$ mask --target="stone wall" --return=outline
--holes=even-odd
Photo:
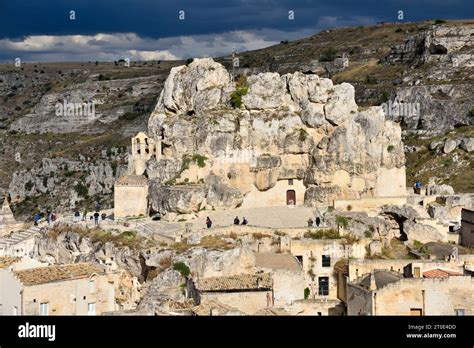
[[[372,315],[372,293],[353,284],[347,283],[347,316],[366,315]]]
[[[114,192],[114,218],[124,218],[128,216],[137,216],[142,215],[146,216],[148,212],[148,204],[147,200],[148,194],[148,185],[139,185],[135,186],[129,185],[115,185]]]
[[[351,211],[364,211],[379,208],[385,205],[402,205],[406,204],[406,197],[401,196],[397,197],[386,197],[366,198],[346,200],[338,200],[340,199],[334,201],[334,209],[347,210],[349,206]]]
[[[471,276],[453,276],[448,278],[426,278],[414,279],[416,278],[403,279],[398,282],[390,284],[381,289],[377,290],[376,302],[374,311],[376,315],[410,315],[410,309],[414,308],[418,308],[422,309],[424,315],[455,315],[455,309],[464,309],[466,315],[474,315],[474,299],[472,295],[474,288],[474,282]]]
[[[304,297],[304,276],[302,270],[298,272],[282,269],[274,269],[271,270],[273,281],[273,286],[274,306],[278,306],[289,305],[298,300],[302,300]]]
[[[7,269],[0,269],[0,315],[14,315],[16,310],[16,314],[21,314],[21,297],[20,293],[22,288],[22,284],[15,278],[13,277],[11,272]]]

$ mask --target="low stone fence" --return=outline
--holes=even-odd
[[[407,196],[398,196],[396,197],[383,197],[365,198],[349,200],[334,200],[334,208],[337,209],[347,211],[361,211],[373,209],[382,207],[384,205],[403,205],[407,203]]]
[[[237,234],[235,235],[258,234],[266,234],[270,236],[278,236],[278,234],[285,235],[292,238],[302,238],[305,233],[309,231],[314,232],[320,230],[326,230],[330,228],[321,226],[322,227],[290,228],[285,228],[263,227],[251,225],[230,225],[232,226],[220,227],[213,227],[209,229],[204,228],[202,231],[202,236],[219,234],[224,235]]]

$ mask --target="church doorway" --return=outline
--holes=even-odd
[[[286,204],[289,205],[295,205],[296,203],[296,195],[295,190],[287,190],[286,195]]]

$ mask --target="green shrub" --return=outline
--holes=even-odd
[[[192,160],[197,163],[198,167],[202,168],[206,166],[205,162],[208,158],[205,156],[197,154],[194,154]]]
[[[349,225],[350,218],[343,216],[336,215],[336,222],[339,228],[340,227],[344,227],[342,228],[347,229]]]
[[[308,135],[308,134],[305,129],[301,128],[300,127],[299,134],[299,140],[300,142],[304,142],[307,139]]]
[[[191,64],[194,60],[194,58],[188,58],[186,61],[186,65],[187,65]]]
[[[310,295],[310,290],[309,288],[305,288],[304,291],[304,299],[308,299]]]
[[[337,50],[335,48],[331,47],[330,47],[323,50],[320,55],[319,61],[324,62],[330,62],[335,60],[337,54]]]
[[[111,78],[105,75],[101,74],[99,74],[98,79],[100,81],[106,81],[111,79]],[[96,64],[97,66],[97,61]]]
[[[417,240],[414,240],[413,243],[413,248],[419,251],[422,251],[424,246],[424,244]]]
[[[248,92],[248,85],[246,76],[242,75],[237,79],[236,84],[236,91],[232,92],[230,96],[231,99],[230,102],[233,108],[240,108],[242,104],[242,96],[246,95]]]
[[[27,181],[29,182],[25,183],[25,189],[26,191],[30,191],[33,187],[34,185],[32,181]]]
[[[182,262],[177,262],[173,264],[173,269],[181,273],[182,276],[187,277],[191,274],[189,267],[184,263]]]
[[[131,240],[137,237],[137,232],[135,231],[123,231],[120,236],[124,239]]]
[[[372,238],[373,234],[371,231],[367,230],[364,232],[364,236],[367,238]]]
[[[447,22],[444,20],[440,19],[436,19],[435,22],[435,24],[444,24]]]
[[[379,101],[380,103],[381,104],[386,103],[389,99],[389,94],[385,91],[383,92],[382,93]]]
[[[374,77],[370,75],[366,75],[365,80],[366,84],[373,85],[371,84],[375,84],[377,83],[377,79]]]
[[[312,231],[308,230],[304,235],[305,238],[318,239],[339,239],[340,237],[339,232],[333,229],[329,229],[327,230],[322,230]]]
[[[242,87],[244,88],[240,88],[235,91],[230,95],[231,101],[230,100],[232,107],[236,108],[240,108],[242,104],[242,96],[246,95],[248,92],[248,87]]]
[[[111,163],[111,167],[113,172],[113,176],[115,177],[117,172],[117,166],[118,166],[116,162],[112,162],[114,163]]]
[[[443,166],[446,168],[450,167],[454,165],[454,162],[452,158],[448,158],[443,161]]]
[[[400,27],[396,29],[395,32],[398,33],[402,32],[403,31]]]
[[[79,196],[85,198],[89,197],[88,196],[88,191],[87,187],[83,184],[81,183],[79,183],[74,186],[74,189]]]
[[[387,150],[390,154],[395,148],[393,145],[388,145]]]
[[[473,117],[474,117],[474,107],[470,109],[469,112],[470,116]]]

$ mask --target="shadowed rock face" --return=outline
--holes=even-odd
[[[438,134],[456,126],[473,124],[473,118],[468,114],[473,102],[472,84],[469,80],[474,66],[473,51],[474,47],[472,38],[474,34],[474,26],[434,26],[416,35],[412,36],[402,44],[393,46],[389,54],[383,61],[393,64],[402,63],[412,66],[413,72],[406,79],[413,79],[411,86],[400,87],[393,94],[394,100],[405,105],[410,104],[419,106],[418,112],[414,113],[407,112],[386,114],[389,119],[400,121],[405,131],[433,134]],[[451,83],[457,79],[459,83]],[[461,77],[467,73],[466,78]],[[422,68],[420,72],[415,71]]]
[[[327,203],[336,197],[347,198],[382,195],[378,183],[380,171],[397,168],[404,171],[404,158],[400,126],[390,121],[386,121],[382,109],[376,106],[360,112],[354,100],[354,88],[349,84],[334,85],[331,80],[301,73],[288,74],[281,76],[277,73],[266,73],[250,76],[238,85],[232,82],[225,68],[211,59],[195,59],[190,65],[172,68],[148,125],[150,136],[160,140],[167,146],[167,155],[148,161],[147,174],[152,180],[150,198],[155,207],[177,212],[195,212],[204,203],[210,206],[233,207],[240,205],[254,188],[260,191],[270,191],[282,179],[304,179],[304,185],[310,190],[305,199],[306,204]],[[230,102],[233,92],[244,89],[241,108],[232,108]],[[199,188],[189,186],[169,188],[162,187],[171,177],[175,183],[202,184]],[[199,165],[192,159],[197,157],[206,158]],[[404,193],[404,183],[399,193]]]

